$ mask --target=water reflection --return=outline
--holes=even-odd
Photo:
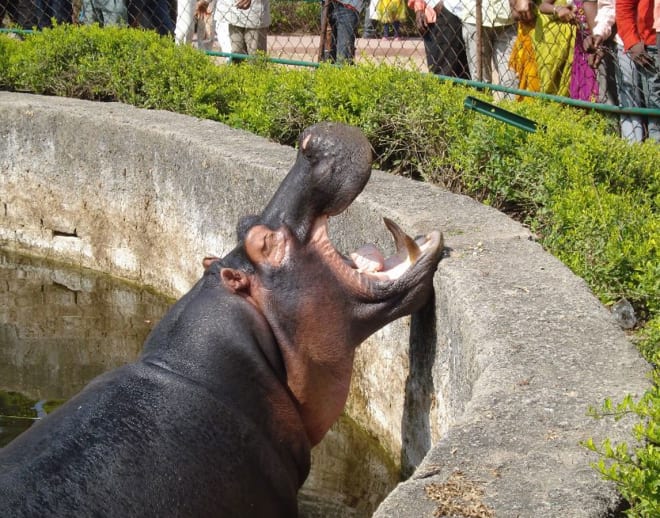
[[[144,289],[92,271],[60,266],[45,260],[14,254],[0,249],[0,417],[0,446],[31,424],[31,418],[37,417],[81,390],[92,378],[105,371],[135,359],[152,327],[162,316],[172,301]]]

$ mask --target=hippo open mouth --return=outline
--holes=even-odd
[[[442,234],[437,231],[433,231],[428,234],[413,238],[405,233],[396,223],[387,217],[383,218],[385,225],[392,235],[395,243],[395,252],[387,258],[380,249],[373,244],[365,244],[353,252],[347,257],[337,252],[328,235],[328,218],[321,217],[317,221],[312,233],[311,243],[317,248],[320,254],[344,282],[354,285],[364,296],[375,295],[379,292],[385,291],[390,292],[391,288],[390,283],[398,280],[405,276],[416,264],[421,258],[434,256],[437,252],[442,250],[443,242]]]
[[[434,230],[425,236],[409,237],[392,219],[384,218],[384,223],[394,238],[396,252],[388,258],[373,244],[364,245],[347,257],[337,252],[328,236],[328,219],[343,212],[361,192],[370,178],[372,157],[370,144],[359,129],[336,123],[320,123],[305,130],[301,136],[298,156],[291,170],[259,218],[259,222],[271,229],[286,227],[300,243],[316,250],[341,283],[352,288],[353,292],[367,298],[376,298],[411,289],[422,282],[423,273],[430,269],[434,271],[442,252],[443,240],[440,232]]]
[[[382,252],[372,244],[366,245],[357,250],[350,255],[353,262],[353,267],[360,273],[368,275],[380,280],[395,280],[401,277],[423,254],[442,246],[442,238],[438,230],[424,236],[419,236],[414,239],[406,234],[396,223],[388,218],[384,218],[385,225],[394,237],[396,253],[385,259]]]

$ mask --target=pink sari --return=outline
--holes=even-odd
[[[574,4],[576,8],[576,15],[578,22],[578,26],[570,79],[569,90],[569,94],[571,98],[581,100],[595,102],[598,98],[598,85],[596,71],[589,66],[588,61],[588,55],[584,50],[584,39],[590,34],[586,22],[586,18],[582,0],[575,0]]]

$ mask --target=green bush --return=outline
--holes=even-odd
[[[489,101],[489,94],[394,67],[367,65],[340,67],[325,65],[314,71],[274,66],[262,58],[236,65],[218,67],[204,54],[146,31],[110,28],[61,26],[29,36],[21,43],[0,35],[0,88],[128,103],[141,107],[165,109],[227,123],[292,146],[303,128],[320,120],[342,121],[362,128],[372,144],[376,167],[398,174],[421,179],[473,197],[510,213],[534,229],[543,245],[585,280],[605,305],[624,297],[631,301],[647,327],[641,333],[640,351],[655,365],[660,361],[660,146],[654,143],[629,145],[615,135],[608,117],[537,100],[502,103],[503,107],[535,121],[544,129],[531,134],[463,108],[467,94]],[[638,403],[628,398],[617,406],[608,401],[599,415],[632,412],[641,418],[634,435],[643,442],[638,446],[586,444],[603,456],[597,468],[606,477],[617,482],[632,505],[632,516],[650,516],[657,511],[660,455],[657,448],[660,399],[657,383]],[[298,9],[318,9],[316,4],[296,3]]]
[[[201,117],[217,119],[225,107],[216,103],[217,78],[222,72],[211,64],[206,56],[187,46],[175,47],[169,38],[160,37],[152,31],[92,26],[81,27],[59,26],[26,37],[24,42],[9,54],[0,81],[16,90],[102,101],[119,101],[145,108],[159,108]]]
[[[268,31],[273,34],[318,34],[320,29],[321,9],[321,0],[275,0],[272,2],[271,17],[271,25]]]
[[[9,88],[14,86],[8,76],[7,72],[9,69],[11,56],[13,56],[19,53],[21,49],[20,47],[21,43],[13,38],[8,36],[2,36],[0,39],[0,88]]]
[[[633,438],[635,442],[632,446],[625,442],[614,444],[607,439],[597,446],[591,438],[584,443],[587,448],[599,454],[600,460],[594,465],[604,478],[615,483],[623,496],[630,504],[631,508],[625,512],[628,516],[644,518],[654,518],[660,515],[660,499],[658,495],[660,487],[660,378],[656,372],[653,386],[638,402],[629,396],[615,406],[608,398],[599,409],[592,409],[590,414],[597,418],[613,417],[616,421],[632,413],[639,419],[633,427]]]

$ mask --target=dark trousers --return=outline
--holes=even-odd
[[[138,26],[147,29],[153,29],[162,35],[168,35],[173,34],[175,25],[173,20],[171,3],[167,0],[128,0],[129,25],[134,26]]]
[[[32,0],[0,0],[0,22],[7,14],[13,23],[25,29],[30,29],[37,26],[38,21]]]
[[[344,63],[352,63],[355,55],[355,43],[359,21],[359,13],[355,10],[345,6],[341,3],[330,0],[324,0],[329,1],[328,20],[331,30],[331,43],[329,55],[327,57],[331,62]]]
[[[429,71],[434,74],[470,79],[469,69],[467,59],[466,49],[462,34],[462,21],[443,7],[441,12],[437,14],[436,23],[430,25],[423,37]]]
[[[72,0],[34,0],[34,5],[36,10],[37,20],[37,25],[39,28],[50,27],[53,19],[58,23],[72,23]]]

